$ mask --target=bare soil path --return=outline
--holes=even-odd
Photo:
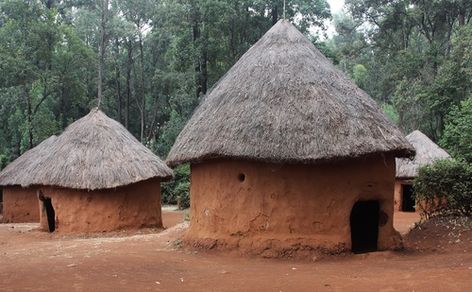
[[[461,234],[461,242],[437,251],[418,251],[414,248],[401,252],[379,252],[367,254],[330,257],[313,262],[309,261],[280,260],[242,257],[220,254],[189,251],[175,248],[173,243],[185,230],[185,223],[157,233],[122,234],[106,235],[112,237],[67,237],[31,230],[36,224],[0,224],[0,291],[277,291],[465,291],[469,291],[472,286],[472,273],[471,234]],[[166,214],[163,222],[166,226]]]

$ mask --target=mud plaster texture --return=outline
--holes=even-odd
[[[160,197],[160,181],[154,179],[114,189],[89,191],[47,187],[41,188],[45,197],[50,197],[55,213],[56,232],[65,233],[87,233],[104,232],[125,229],[135,229],[147,227],[151,227],[162,228],[162,223]],[[42,205],[40,223],[42,230],[48,230],[48,225],[46,211]]]
[[[40,218],[40,208],[37,197],[36,193],[36,189],[32,188],[24,188],[17,186],[11,186],[3,188],[3,222],[12,223],[39,222]]]
[[[397,211],[402,211],[403,198],[402,194],[403,190],[403,185],[412,185],[412,180],[410,180],[396,179],[395,183],[394,192],[394,210]],[[418,208],[416,211],[418,212]]]
[[[278,257],[289,256],[293,253],[338,253],[351,250],[350,215],[353,205],[360,200],[378,200],[383,221],[379,225],[378,248],[382,250],[401,247],[401,236],[393,229],[393,203],[395,166],[393,157],[376,157],[353,159],[348,161],[315,165],[284,165],[239,161],[213,161],[191,165],[191,220],[190,227],[183,240],[184,244],[188,246],[210,249],[236,249],[245,254],[256,254],[269,257]]]

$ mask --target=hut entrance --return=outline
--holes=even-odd
[[[43,201],[44,210],[46,211],[48,226],[49,232],[54,232],[55,230],[55,211],[52,205],[51,199],[46,197],[45,197]]]
[[[377,245],[379,229],[379,201],[357,201],[352,209],[350,217],[352,252],[357,253],[369,252],[377,250]]]
[[[402,211],[405,212],[415,212],[415,202],[413,186],[411,185],[404,184],[403,186],[402,184]]]

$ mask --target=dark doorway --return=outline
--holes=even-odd
[[[405,212],[415,212],[415,202],[413,186],[411,185],[402,185],[402,211]]]
[[[357,253],[376,251],[377,247],[379,223],[379,201],[357,201],[352,209],[350,219],[351,232],[352,252]]]
[[[52,205],[51,199],[49,198],[44,198],[43,202],[47,217],[48,223],[49,232],[54,232],[55,230],[55,211]]]

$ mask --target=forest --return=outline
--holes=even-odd
[[[284,13],[284,0],[0,0],[0,168],[51,135],[60,133],[67,125],[86,114],[97,105],[111,117],[119,121],[138,139],[161,157],[165,158],[177,135],[201,99],[212,86]],[[285,17],[293,23],[337,66],[378,102],[390,119],[406,134],[418,128],[457,158],[472,162],[472,0],[346,0],[342,12],[332,13],[327,0],[286,0]],[[334,22],[334,33],[328,35],[326,23]]]

